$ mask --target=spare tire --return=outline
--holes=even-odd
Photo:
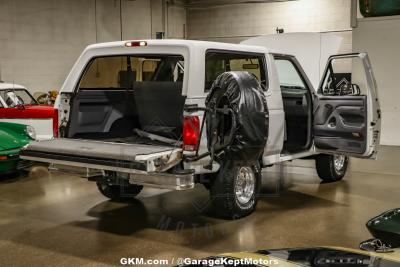
[[[218,76],[212,86],[209,94],[206,99],[206,107],[211,110],[206,113],[206,129],[208,138],[207,143],[209,151],[215,150],[217,155],[223,154],[229,157],[230,160],[238,161],[244,164],[254,165],[261,157],[267,141],[269,124],[267,102],[262,88],[256,77],[250,72],[226,72]],[[217,109],[224,109],[222,108],[230,109],[230,112],[216,112]],[[220,161],[220,157],[216,157],[215,160]]]

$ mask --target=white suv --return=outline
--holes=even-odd
[[[315,159],[319,176],[325,181],[338,181],[345,175],[349,156],[368,158],[375,156],[380,133],[380,113],[375,81],[368,57],[365,53],[332,56],[329,60],[320,87],[315,91],[295,57],[268,51],[265,47],[185,40],[149,40],[106,43],[93,45],[86,48],[75,64],[63,85],[55,105],[59,114],[59,139],[31,143],[21,154],[24,159],[86,168],[89,180],[96,181],[101,193],[112,199],[135,197],[144,186],[182,190],[192,189],[196,183],[203,183],[210,191],[211,197],[219,213],[225,217],[236,218],[248,215],[255,209],[261,177],[261,169],[280,162],[302,158]]]

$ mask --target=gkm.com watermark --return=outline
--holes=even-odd
[[[220,257],[200,259],[185,258],[179,257],[181,258],[163,259],[155,259],[133,258],[120,258],[120,265],[131,266],[147,266],[178,265],[188,265],[211,266],[246,266],[250,265],[259,266],[268,266],[275,265],[279,264],[279,261],[275,259],[255,258],[238,258]]]

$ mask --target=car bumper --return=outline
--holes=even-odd
[[[17,171],[26,169],[32,166],[34,164],[30,161],[24,160],[19,159],[19,149],[13,149],[15,150],[3,151],[0,154],[0,156],[5,156],[8,158],[0,160],[0,174],[5,174],[15,172]]]
[[[183,190],[194,189],[195,183],[194,172],[188,172],[186,173],[179,173],[181,174],[175,173],[176,174],[170,173],[160,173],[136,174],[130,174],[129,182],[132,184],[142,185],[145,186],[157,188],[175,190]]]

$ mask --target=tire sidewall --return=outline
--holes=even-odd
[[[218,213],[219,214],[231,219],[238,219],[246,216],[250,214],[255,210],[258,200],[261,181],[261,173],[259,165],[251,166],[246,166],[236,163],[236,164],[231,161],[225,161],[221,167],[216,179],[210,189],[211,196]],[[239,203],[235,192],[236,178],[239,172],[242,167],[249,167],[253,172],[255,180],[254,183],[254,192],[250,200],[244,205]]]
[[[260,188],[259,184],[260,180],[257,176],[259,175],[257,171],[255,166],[236,166],[235,168],[233,180],[233,193],[235,201],[235,206],[236,204],[237,209],[242,210],[245,214],[254,210],[257,203],[259,192],[259,188]],[[242,167],[247,167],[252,170],[254,177],[254,192],[250,200],[245,204],[241,204],[238,199],[235,191],[237,182],[238,182],[238,178],[239,172]]]
[[[339,169],[335,168],[334,155],[323,154],[319,154],[316,159],[316,168],[318,175],[322,181],[327,182],[334,182],[339,181],[343,179],[346,173],[348,167],[349,159],[346,155],[345,160],[343,166]]]

